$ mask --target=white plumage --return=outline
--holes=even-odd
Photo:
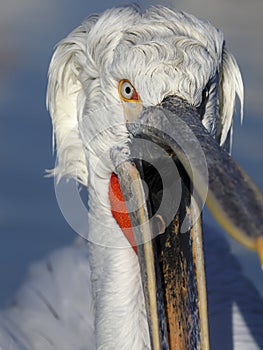
[[[94,349],[95,344],[94,331],[94,314],[90,280],[90,271],[89,267],[86,246],[75,245],[71,247],[66,247],[52,254],[43,261],[35,264],[31,266],[26,283],[22,287],[15,298],[10,309],[2,314],[1,321],[0,341],[1,349],[74,349]]]
[[[0,323],[0,350],[95,350],[94,305],[91,291],[89,258],[85,242],[79,242],[70,246],[62,248],[51,254],[44,260],[31,266],[27,279],[14,298],[10,309],[2,313]],[[244,277],[236,259],[229,251],[228,245],[224,238],[215,232],[214,235],[205,233],[205,243],[209,314],[211,350],[258,350],[263,348],[262,326],[263,320],[263,306],[262,299],[253,285]]]
[[[32,267],[27,281],[21,289],[9,310],[2,313],[0,324],[0,346],[3,350],[22,349],[46,350],[131,349],[150,349],[148,331],[137,256],[126,240],[112,215],[108,195],[110,176],[114,169],[109,156],[109,148],[121,141],[125,141],[128,135],[123,116],[123,107],[118,94],[118,82],[124,78],[132,81],[145,106],[157,105],[167,95],[176,94],[195,106],[199,106],[205,92],[208,99],[202,122],[222,145],[229,139],[236,96],[240,99],[242,111],[243,97],[243,86],[239,70],[233,57],[225,48],[222,33],[207,22],[201,21],[190,15],[160,7],[148,9],[144,14],[132,7],[108,10],[100,16],[91,16],[58,45],[50,66],[48,94],[47,100],[54,128],[54,135],[58,158],[54,173],[58,180],[62,177],[74,178],[89,189],[89,224],[87,236],[89,244],[82,242],[54,253],[44,261]],[[207,236],[208,284],[212,349],[231,349],[234,339],[236,349],[260,349],[263,341],[260,325],[263,319],[262,301],[254,289],[242,276],[238,266],[230,261],[232,257],[225,246],[221,249],[218,239]],[[231,329],[232,308],[234,325]],[[241,310],[241,316],[237,316],[236,309]],[[247,299],[245,289],[251,294]],[[243,300],[248,304],[243,308]],[[240,325],[242,332],[235,325]],[[218,332],[213,328],[218,325]]]

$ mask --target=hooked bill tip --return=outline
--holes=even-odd
[[[258,254],[260,261],[262,272],[263,270],[263,237],[259,237],[258,239],[257,237],[256,246],[256,250]]]

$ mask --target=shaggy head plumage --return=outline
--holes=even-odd
[[[173,11],[164,7],[152,7],[144,13],[133,7],[111,9],[101,14],[88,17],[81,25],[58,44],[50,65],[47,103],[52,119],[57,156],[57,165],[52,173],[59,179],[64,176],[75,179],[86,186],[88,175],[87,155],[85,149],[87,145],[87,138],[94,136],[105,126],[123,122],[123,112],[118,93],[118,82],[125,77],[132,82],[140,96],[144,106],[159,104],[165,96],[174,94],[185,99],[193,105],[202,109],[203,124],[218,140],[221,145],[229,144],[236,97],[240,99],[242,119],[243,99],[243,85],[239,69],[233,56],[226,50],[222,33],[209,23],[182,12]],[[108,133],[108,141],[104,137],[101,143],[114,142],[128,137],[124,125]]]

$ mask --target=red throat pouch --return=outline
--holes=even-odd
[[[117,175],[113,172],[110,180],[109,193],[109,199],[110,201],[112,214],[115,219],[122,230],[125,236],[133,248],[137,255],[137,249],[135,241],[131,223],[128,213],[126,205],[120,186]]]

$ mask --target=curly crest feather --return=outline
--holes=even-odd
[[[109,10],[100,15],[94,15],[88,18],[66,38],[58,44],[50,65],[47,104],[52,118],[57,156],[56,168],[51,172],[58,180],[62,177],[73,178],[87,186],[88,169],[80,123],[84,114],[90,114],[103,104],[113,106],[119,103],[117,89],[118,80],[128,78],[136,88],[145,106],[157,104],[167,95],[176,94],[199,108],[205,96],[202,119],[204,125],[217,139],[221,146],[231,143],[232,123],[237,95],[240,101],[242,120],[243,98],[243,86],[240,72],[234,57],[226,50],[222,33],[208,22],[202,21],[186,13],[173,11],[164,7],[153,7],[143,13],[133,7],[126,7]],[[110,114],[118,114],[117,111],[109,109]]]

